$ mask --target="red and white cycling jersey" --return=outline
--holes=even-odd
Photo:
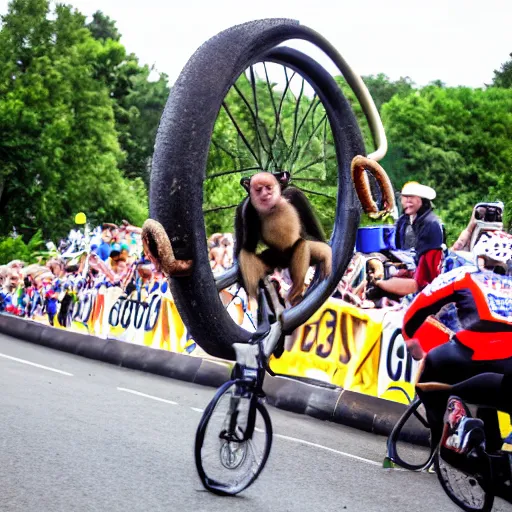
[[[427,352],[436,346],[447,341],[446,337],[435,335],[429,322],[425,322],[429,316],[435,314],[446,304],[455,303],[458,316],[462,329],[456,333],[456,339],[472,350],[474,360],[494,360],[512,357],[512,277],[499,275],[490,271],[481,271],[472,267],[460,267],[438,277],[417,296],[407,311],[404,319],[403,334],[405,339],[418,338],[423,348]]]

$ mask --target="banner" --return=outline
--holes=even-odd
[[[270,367],[275,373],[319,380],[356,391],[373,395],[377,395],[378,372],[380,353],[380,342],[382,334],[382,322],[385,312],[377,309],[360,309],[341,300],[330,298],[324,304],[305,324],[301,326],[286,340],[285,351],[280,358],[271,358]]]
[[[405,312],[405,308],[397,310],[391,310],[386,312],[383,319],[378,375],[378,383],[377,396],[406,404],[413,400],[415,395],[414,384],[416,380],[420,364],[419,362],[414,360],[407,349],[402,334],[402,325]]]
[[[338,299],[330,298],[309,320],[285,338],[285,350],[279,358],[270,357],[270,368],[277,374],[324,382],[362,393],[407,404],[414,398],[419,362],[413,360],[406,348],[401,329],[406,307],[374,309],[362,309]],[[79,292],[67,317],[70,329],[106,338],[112,338],[153,348],[201,357],[209,357],[191,338],[179,315],[168,286],[158,286],[148,293],[141,289],[127,296],[120,287],[103,287]],[[249,331],[255,331],[255,322],[243,296],[225,290],[220,293],[220,298],[233,320]],[[512,431],[509,415],[500,414],[500,424],[504,437]],[[34,319],[48,324],[48,318],[38,307]],[[56,315],[54,325],[62,328]]]

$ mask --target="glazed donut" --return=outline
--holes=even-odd
[[[363,208],[364,212],[369,214],[373,217],[378,217],[393,211],[395,207],[395,203],[393,187],[385,170],[375,161],[360,155],[353,158],[351,165],[351,172],[356,191]],[[385,207],[383,211],[379,211],[376,203],[371,194],[370,183],[366,174],[366,171],[371,173],[376,180],[384,198],[384,203]]]
[[[192,260],[176,260],[173,251],[170,241],[162,225],[158,222],[152,219],[147,219],[142,226],[142,240],[144,252],[157,269],[161,269],[164,274],[168,277],[190,275],[192,266]]]

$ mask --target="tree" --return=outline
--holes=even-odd
[[[390,145],[390,155],[383,163],[395,187],[400,188],[406,181],[415,180],[433,187],[437,193],[436,204],[438,212],[446,224],[449,240],[453,242],[470,218],[472,207],[479,201],[500,199],[506,204],[508,212],[507,220],[511,218],[512,202],[512,186],[509,170],[512,166],[512,155],[510,143],[512,136],[512,91],[495,88],[484,90],[461,87],[447,88],[429,86],[403,97],[397,96],[383,106],[383,117]]]
[[[496,87],[508,88],[512,88],[512,59],[502,64],[500,71],[499,69],[494,71],[493,85]],[[512,52],[509,56],[512,57]]]
[[[94,77],[93,66],[104,50],[101,43],[93,39],[85,26],[85,18],[68,6],[57,5],[54,13],[50,13],[48,0],[12,0],[7,15],[2,18],[0,34],[0,203],[0,235],[8,235],[14,226],[28,239],[40,227],[45,237],[62,236],[71,226],[75,211],[85,211],[92,222],[102,221],[106,218],[119,221],[124,217],[141,224],[146,215],[145,191],[141,181],[125,181],[117,166],[123,155],[117,139],[112,103],[106,85]]]
[[[380,72],[378,75],[371,75],[362,77],[379,111],[381,110],[382,105],[390,101],[393,96],[408,94],[413,90],[414,84],[409,77],[402,77],[396,81],[391,81],[388,76]]]
[[[151,161],[156,133],[161,115],[169,94],[168,80],[165,74],[159,74],[157,80],[150,80],[150,74],[155,70],[147,66],[140,66],[136,56],[128,53],[120,41],[120,35],[113,20],[98,10],[93,16],[93,20],[87,26],[94,38],[101,43],[102,49],[94,63],[95,78],[104,82],[109,90],[114,112],[116,129],[118,133],[118,139],[125,156],[119,166],[127,178],[141,178],[148,188]]]
[[[93,15],[93,19],[87,26],[91,33],[94,38],[98,40],[105,41],[108,39],[115,41],[120,41],[121,35],[117,29],[115,21],[110,18],[110,17],[103,14],[102,11],[96,11]]]

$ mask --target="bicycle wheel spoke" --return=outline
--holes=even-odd
[[[254,110],[245,96],[238,86],[235,84],[233,87],[240,97],[248,110],[251,118],[253,122],[253,126],[255,139],[258,155],[258,162],[262,161],[261,150],[267,155],[271,155],[271,148],[266,147],[261,135],[261,130],[266,131],[265,127],[260,121],[258,117],[257,108],[257,103]],[[251,78],[251,88],[253,91],[253,97],[255,102],[257,102],[256,98],[255,85]],[[268,139],[271,140],[267,132],[266,134]],[[252,79],[254,74],[251,74]]]
[[[264,466],[270,448],[271,434],[267,427],[267,422],[260,412],[260,407],[251,397],[245,398],[246,394],[239,394],[238,384],[232,384],[218,399],[213,409],[206,412],[208,420],[204,430],[200,446],[196,446],[196,451],[199,447],[199,462],[207,480],[205,485],[211,486],[228,494],[236,494],[252,483]],[[242,440],[248,428],[249,409],[256,407],[255,426],[251,439]]]
[[[479,480],[482,476],[478,477],[468,474],[463,471],[456,468],[446,461],[438,454],[437,465],[438,477],[444,490],[447,494],[454,502],[465,510],[474,511],[486,511],[492,509],[493,496],[487,493],[482,487]],[[488,460],[481,460],[481,464],[486,464]],[[487,468],[482,467],[484,474]]]
[[[328,198],[329,199],[336,201],[336,196],[331,196],[331,195],[316,191],[310,189],[306,189],[301,187],[296,187],[298,188],[302,191],[310,194]]]
[[[269,94],[270,99],[274,114],[275,124],[274,134],[271,139],[271,145],[273,146],[279,135],[282,142],[286,145],[282,129],[280,115],[280,110],[278,111],[275,100],[273,89],[271,86],[269,77],[267,67],[265,62],[262,62],[264,70],[267,87]]]
[[[262,170],[258,167],[249,167],[247,168],[237,169],[226,171],[221,172],[209,175],[205,177],[205,180],[233,174],[240,174],[242,173]]]
[[[239,136],[249,151],[260,167],[261,167],[261,161],[245,136],[239,125],[236,121],[228,106],[224,100],[222,104],[225,111],[229,117]]]

